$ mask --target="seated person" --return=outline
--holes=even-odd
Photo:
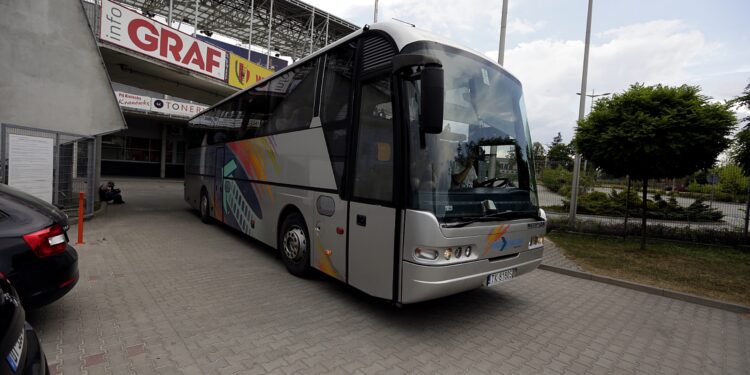
[[[452,175],[451,182],[451,189],[469,188],[476,187],[479,183],[478,176],[474,167],[475,155],[472,153],[465,159],[464,163],[456,162],[456,167],[459,172]]]
[[[120,189],[115,188],[115,185],[113,181],[106,182],[108,183],[100,185],[99,191],[100,199],[105,202],[117,204],[121,204],[125,203],[122,198]]]

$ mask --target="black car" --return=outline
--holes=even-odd
[[[34,330],[25,320],[25,312],[15,291],[4,275],[0,272],[0,375],[8,375],[35,374],[44,375],[49,372],[47,362],[38,338]]]
[[[48,304],[60,298],[74,287],[79,277],[77,252],[68,242],[67,231],[69,227],[66,214],[50,204],[6,185],[0,183],[0,271],[10,280],[17,291],[23,304],[27,308],[37,307]]]

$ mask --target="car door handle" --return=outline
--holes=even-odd
[[[366,226],[366,216],[362,215],[357,215],[356,218],[356,224],[360,226]]]

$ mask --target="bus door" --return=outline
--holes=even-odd
[[[393,206],[394,178],[394,137],[393,114],[391,102],[390,78],[387,73],[362,82],[359,98],[359,111],[354,143],[355,147],[353,169],[349,168],[350,176],[349,180],[350,196],[348,226],[348,262],[348,283],[374,296],[389,299],[393,298],[394,252],[396,229],[396,210]]]
[[[224,222],[224,215],[223,192],[224,188],[223,184],[224,168],[224,154],[225,148],[223,145],[215,147],[215,170],[213,182],[214,201],[213,205],[214,211],[214,218],[220,222]]]

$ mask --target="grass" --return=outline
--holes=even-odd
[[[626,240],[615,237],[603,237],[556,232],[552,232],[548,236],[563,252],[569,258],[574,261],[585,270],[592,273],[678,291],[750,306],[750,253],[727,247],[656,241],[649,241],[645,250],[640,250],[639,238],[633,237]]]

